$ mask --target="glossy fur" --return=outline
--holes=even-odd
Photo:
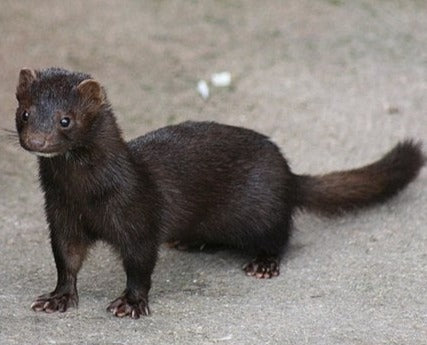
[[[207,244],[225,245],[238,248],[256,257],[244,267],[246,274],[265,279],[278,275],[280,262],[291,233],[293,212],[299,207],[330,214],[366,206],[392,196],[414,179],[425,161],[420,146],[409,141],[400,144],[378,162],[363,168],[313,177],[294,175],[276,145],[265,136],[247,129],[208,122],[188,122],[160,129],[126,143],[122,138],[103,88],[88,75],[57,69],[34,71],[23,69],[20,74],[17,95],[19,103],[16,115],[17,129],[22,147],[39,155],[40,178],[46,201],[45,208],[58,275],[57,286],[52,293],[38,297],[32,306],[35,311],[63,311],[78,304],[76,284],[78,272],[89,248],[95,241],[102,240],[112,245],[122,257],[127,279],[125,291],[107,308],[115,315],[136,318],[149,313],[148,294],[159,245],[165,241],[182,248]],[[61,124],[65,117],[68,124],[65,129]]]

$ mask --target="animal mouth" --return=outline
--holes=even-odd
[[[22,145],[24,149],[33,154],[39,157],[44,157],[49,158],[63,154],[63,152],[57,147],[47,147],[43,149],[42,148],[32,147],[28,147],[30,146],[23,144],[25,145]]]
[[[29,151],[32,153],[36,155],[36,156],[48,158],[54,157],[61,154],[60,152],[45,152]]]

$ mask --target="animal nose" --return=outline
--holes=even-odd
[[[32,137],[28,139],[28,145],[31,149],[36,151],[44,148],[46,144],[46,138],[39,136],[35,136],[37,137]]]

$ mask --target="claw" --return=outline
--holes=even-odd
[[[107,307],[107,311],[118,317],[123,317],[128,316],[134,319],[138,319],[142,315],[149,315],[150,313],[149,308],[145,300],[141,300],[137,302],[129,301],[128,297],[122,296],[111,302],[109,306]]]
[[[243,269],[248,276],[254,276],[258,279],[269,279],[279,275],[279,259],[276,257],[266,257],[260,256],[243,266]]]
[[[57,311],[61,312],[65,312],[68,308],[72,307],[76,307],[78,303],[78,298],[76,293],[67,293],[57,294],[53,292],[52,293],[43,295],[36,298],[36,299],[31,305],[31,309],[37,312],[43,311],[47,313],[52,313]]]

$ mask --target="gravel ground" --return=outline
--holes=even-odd
[[[0,83],[0,127],[14,129],[15,89],[19,68],[58,66],[91,73],[105,85],[125,136],[130,138],[161,126],[186,120],[210,120],[249,127],[269,135],[281,147],[296,173],[319,173],[358,166],[377,158],[404,137],[412,137],[427,141],[427,2],[420,0],[394,1],[344,0],[258,1],[254,0],[218,1],[179,0],[175,1],[72,1],[69,5],[56,1],[2,0],[0,4],[0,64],[3,68]],[[295,217],[296,229],[290,250],[277,279],[261,281],[244,276],[240,268],[247,258],[233,252],[185,253],[162,249],[153,279],[151,298],[152,317],[135,320],[113,318],[104,308],[123,289],[125,277],[119,262],[106,246],[100,245],[92,251],[79,276],[80,307],[67,313],[46,315],[32,312],[29,307],[34,297],[53,288],[56,275],[43,213],[43,200],[38,184],[35,158],[22,150],[16,142],[3,133],[0,138],[0,344],[314,344],[318,345],[427,344],[427,168],[402,194],[381,206],[335,219],[327,219],[301,213]],[[224,69],[232,73],[232,87],[211,90],[211,96],[206,102],[195,92],[196,82]]]

